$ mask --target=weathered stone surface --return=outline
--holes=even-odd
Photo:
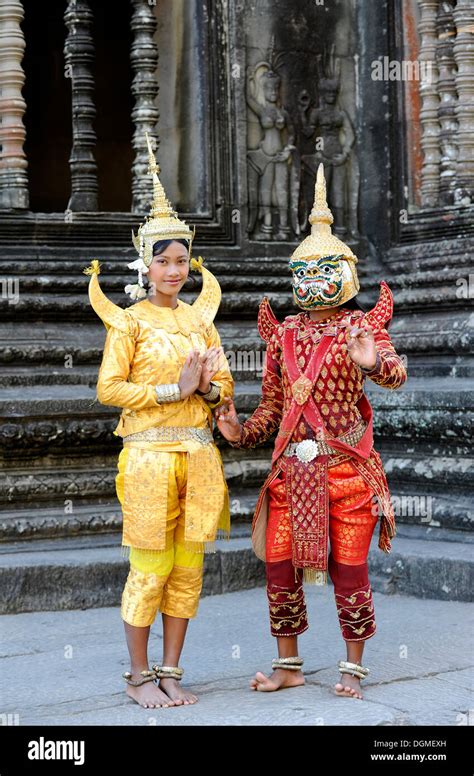
[[[17,715],[18,725],[212,725],[371,726],[447,725],[468,726],[470,705],[472,606],[467,603],[423,600],[400,595],[388,596],[375,592],[374,601],[378,624],[376,634],[368,642],[363,662],[371,671],[364,683],[364,702],[335,697],[331,689],[339,677],[336,662],[344,656],[332,590],[320,591],[309,585],[306,590],[310,627],[299,639],[300,653],[304,658],[305,686],[279,693],[253,693],[247,684],[258,669],[268,672],[276,649],[267,624],[267,605],[263,588],[202,598],[197,617],[190,625],[182,658],[185,685],[198,694],[199,702],[194,706],[171,709],[144,710],[125,697],[122,673],[130,668],[118,607],[80,611],[43,612],[2,616],[2,714]],[[161,617],[151,628],[149,651],[150,661],[160,661],[162,649]],[[31,677],[34,676],[35,692],[31,692]]]
[[[103,536],[82,536],[76,538],[51,540],[37,540],[33,547],[25,542],[3,543],[0,554],[0,588],[2,592],[0,603],[0,613],[64,609],[75,609],[118,605],[129,566],[122,556],[117,535]],[[368,559],[373,589],[388,594],[400,594],[457,601],[472,601],[473,552],[471,544],[418,537],[405,532],[404,536],[396,537],[392,542],[392,552],[386,555],[377,546],[377,535],[373,539]],[[265,584],[264,564],[252,552],[248,525],[234,525],[234,538],[227,542],[217,542],[218,552],[206,556],[203,595],[212,595],[246,589]]]

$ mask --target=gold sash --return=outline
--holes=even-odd
[[[187,452],[188,470],[185,509],[185,542],[206,542],[205,551],[212,551],[218,528],[227,539],[230,532],[230,518],[229,499],[220,452],[214,442],[205,444],[191,439],[172,442],[166,441],[128,441],[125,437],[124,446],[128,451],[124,478],[123,531],[122,544],[147,549],[161,550],[165,548],[168,501],[168,482],[170,462],[169,452]]]

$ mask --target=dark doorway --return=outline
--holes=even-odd
[[[71,141],[70,87],[64,75],[64,57],[63,52],[65,29],[63,18],[66,5],[65,0],[43,3],[32,0],[24,0],[25,17],[23,24],[26,46],[23,66],[25,73],[24,97],[27,105],[25,117],[26,136],[25,151],[28,162],[28,170],[30,197],[30,209],[34,212],[60,212],[66,210],[70,188],[70,181],[68,161]]]
[[[130,62],[130,55],[132,39],[131,28],[131,9],[129,0],[93,0],[90,5],[94,15],[94,37],[96,48],[95,73],[96,85],[95,94],[96,114],[95,127],[97,136],[96,159],[98,167],[99,199],[99,209],[103,211],[122,212],[131,210],[131,191],[133,154],[132,143],[133,127],[131,116],[134,102],[131,93],[132,72]]]
[[[27,156],[30,194],[30,209],[34,212],[63,212],[67,209],[70,193],[69,156],[72,144],[71,95],[71,80],[65,77],[63,52],[67,31],[64,21],[64,13],[68,3],[64,0],[42,3],[37,0],[24,0],[25,16],[23,27],[26,43],[23,65],[25,72],[24,96],[27,104],[25,118],[26,134],[25,151]],[[94,127],[97,138],[95,150],[99,190],[98,199],[100,212],[129,212],[131,207],[131,168],[133,161],[131,113],[132,109],[130,51],[132,37],[130,28],[131,10],[129,0],[91,0],[89,4],[94,17],[92,31],[95,48],[93,71],[95,82],[94,100],[96,108]]]

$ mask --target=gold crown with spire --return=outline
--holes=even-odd
[[[292,253],[291,260],[299,260],[308,261],[328,256],[337,256],[346,260],[350,268],[354,284],[354,296],[359,290],[360,286],[357,275],[356,266],[358,259],[349,247],[332,233],[331,226],[334,220],[332,213],[328,206],[326,190],[326,183],[323,164],[321,163],[318,168],[316,177],[314,203],[309,219],[311,226],[311,232]]]
[[[158,176],[159,169],[147,132],[146,134],[149,156],[149,172],[153,177],[153,198],[150,214],[139,228],[136,237],[132,229],[132,237],[134,245],[140,257],[126,266],[138,270],[138,283],[125,286],[125,292],[135,301],[143,299],[147,296],[147,292],[143,287],[142,275],[148,272],[153,258],[153,244],[160,240],[173,240],[184,239],[189,241],[190,268],[202,274],[203,282],[201,292],[191,306],[200,319],[206,326],[210,326],[218,310],[221,299],[220,285],[214,275],[204,266],[202,257],[195,259],[191,257],[191,249],[194,233],[184,221],[180,220],[167,198]],[[100,271],[100,263],[96,258],[83,272],[90,277],[88,292],[91,304],[108,329],[113,326],[129,334],[130,314],[112,302],[101,290],[98,278]]]
[[[132,229],[132,239],[135,247],[146,267],[150,266],[153,256],[153,244],[159,240],[176,239],[183,239],[188,240],[190,244],[189,250],[191,253],[191,246],[194,234],[188,225],[180,219],[172,207],[168,199],[158,176],[160,172],[151,144],[149,134],[145,132],[149,156],[149,164],[148,171],[153,177],[153,198],[150,213],[143,224],[139,228],[136,236]]]
[[[150,213],[138,230],[137,236],[132,229],[132,241],[140,257],[128,264],[128,268],[138,270],[138,282],[134,284],[127,284],[123,289],[134,301],[146,297],[142,275],[147,273],[153,258],[153,245],[160,240],[186,239],[189,243],[189,253],[191,257],[191,249],[194,233],[184,221],[180,220],[170,203],[158,176],[160,169],[155,158],[148,133],[145,133],[149,156],[149,162],[148,173],[153,176],[153,197]]]

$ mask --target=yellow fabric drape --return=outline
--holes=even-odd
[[[202,445],[191,440],[173,443],[139,442],[124,442],[124,447],[119,457],[118,467],[119,473],[116,478],[117,495],[122,505],[123,523],[122,545],[151,550],[167,550],[170,546],[166,539],[167,525],[170,510],[177,501],[172,491],[174,455],[186,453],[187,481],[184,509],[186,517],[183,541],[184,548],[195,552],[212,551],[214,542],[217,536],[228,539],[230,534],[230,503],[220,452],[214,444]]]

